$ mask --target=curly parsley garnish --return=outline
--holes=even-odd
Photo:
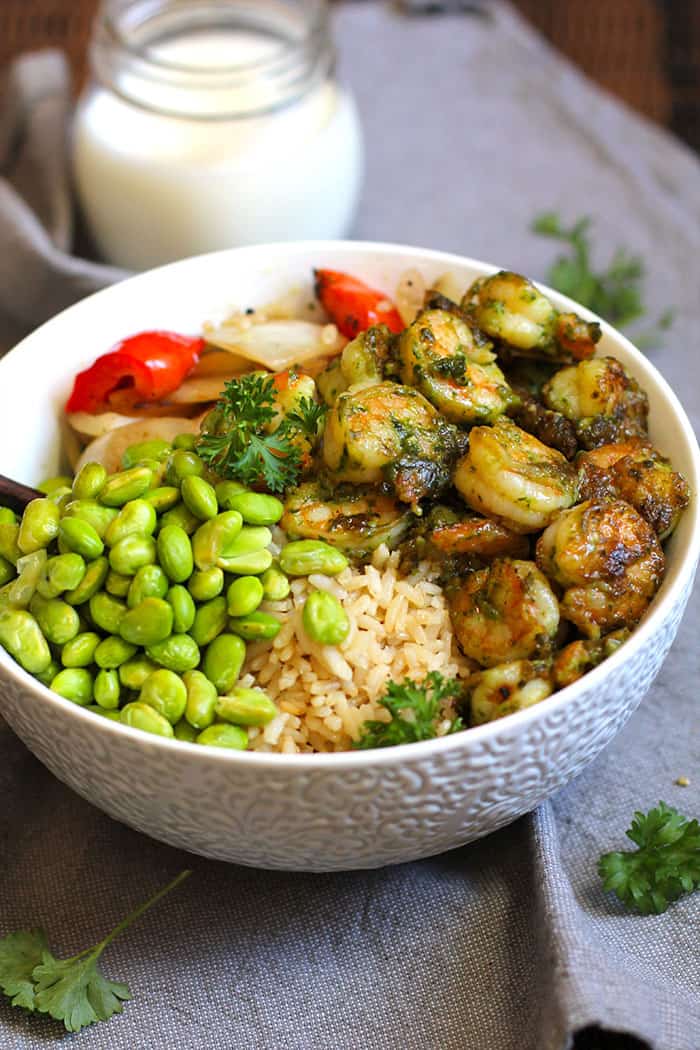
[[[12,933],[0,939],[0,989],[11,1000],[11,1004],[33,1012],[45,1013],[62,1022],[68,1031],[77,1032],[94,1022],[107,1020],[122,1010],[122,1002],[131,998],[128,985],[106,979],[96,965],[107,946],[152,906],[192,873],[186,869],[166,886],[128,915],[99,943],[67,959],[57,959],[49,949],[45,932],[40,929],[25,930]]]
[[[605,890],[613,891],[624,904],[644,914],[658,914],[664,912],[670,904],[682,895],[700,889],[700,825],[696,819],[690,820],[662,801],[657,807],[651,809],[646,815],[639,811],[634,814],[634,819],[626,834],[638,847],[637,851],[611,852],[601,856],[598,866]]]
[[[250,485],[262,480],[271,492],[281,492],[298,481],[301,469],[302,452],[294,439],[301,435],[314,440],[325,408],[308,398],[301,398],[295,409],[287,415],[272,433],[269,426],[278,415],[273,377],[254,372],[226,382],[222,396],[205,422],[203,432],[197,443],[197,450],[201,458],[219,475]]]
[[[437,735],[436,730],[442,707],[445,702],[459,699],[463,693],[463,685],[457,679],[446,679],[438,672],[430,672],[420,684],[407,677],[403,682],[388,682],[384,696],[377,701],[391,714],[391,722],[372,720],[364,722],[360,738],[354,746],[361,749],[385,747],[431,739]],[[448,733],[452,733],[465,728],[460,717],[452,721]]]

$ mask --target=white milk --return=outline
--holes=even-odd
[[[143,269],[192,254],[264,241],[343,237],[348,231],[357,202],[362,164],[359,127],[353,101],[331,78],[320,77],[295,100],[278,71],[290,43],[284,38],[237,28],[203,26],[148,42],[137,64],[112,62],[110,86],[95,84],[80,101],[75,120],[73,142],[74,175],[79,198],[98,249],[106,260],[126,268]],[[285,91],[292,101],[279,105]]]

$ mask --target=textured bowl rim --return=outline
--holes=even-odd
[[[586,308],[539,281],[534,283],[558,304],[600,323],[604,333],[619,343],[643,369],[649,372],[655,385],[670,404],[691,453],[692,477],[687,478],[691,491],[691,503],[684,513],[691,515],[690,542],[681,555],[672,584],[663,596],[655,598],[649,612],[622,647],[577,681],[535,705],[500,719],[452,735],[384,748],[338,752],[290,754],[191,747],[187,742],[159,737],[100,717],[57,695],[20,667],[4,650],[0,649],[0,666],[24,689],[28,688],[43,701],[62,705],[75,718],[87,720],[97,733],[116,734],[138,746],[147,740],[150,746],[168,751],[189,747],[188,755],[202,762],[233,763],[272,771],[293,768],[303,772],[331,767],[339,771],[354,771],[369,765],[389,766],[463,748],[468,753],[470,742],[479,745],[506,732],[515,737],[521,729],[570,704],[582,690],[598,686],[637,651],[649,643],[686,587],[688,576],[693,574],[700,554],[700,452],[694,430],[676,394],[654,365],[618,330]],[[30,350],[38,337],[67,315],[78,317],[86,304],[123,294],[123,287],[148,282],[152,275],[176,271],[200,262],[245,255],[281,258],[317,252],[321,260],[324,252],[354,256],[412,256],[411,265],[423,262],[473,267],[489,274],[503,268],[463,255],[396,243],[361,241],[312,240],[259,244],[193,256],[135,275],[88,296],[42,324],[0,360],[0,384],[5,361]]]

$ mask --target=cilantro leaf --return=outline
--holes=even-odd
[[[270,429],[278,414],[275,399],[274,377],[258,373],[250,373],[226,382],[222,396],[206,421],[197,445],[198,454],[222,477],[234,479],[249,485],[263,480],[271,492],[282,492],[298,480],[301,468],[302,452],[296,440],[299,436],[315,438],[324,409],[308,398],[302,398],[296,408],[285,417],[275,430]]]
[[[122,1010],[122,1002],[131,998],[128,985],[106,979],[98,968],[97,963],[107,946],[158,901],[192,873],[186,870],[120,921],[101,942],[68,959],[57,959],[49,949],[44,931],[37,929],[11,933],[0,940],[0,990],[11,999],[12,1005],[47,1014],[63,1022],[67,1031],[76,1032],[93,1023],[106,1020]]]
[[[362,749],[384,747],[430,739],[436,737],[436,722],[440,718],[444,705],[451,700],[457,700],[462,696],[463,688],[457,679],[444,679],[440,672],[429,673],[421,684],[409,678],[400,683],[392,681],[387,684],[385,695],[378,701],[392,715],[389,722],[370,720],[364,722],[360,738],[355,746]],[[448,733],[455,732],[464,728],[462,721],[458,716],[452,723]]]
[[[29,1010],[35,1010],[35,990],[32,976],[34,968],[42,961],[43,954],[47,948],[46,934],[40,928],[10,934],[0,940],[0,988],[5,995],[11,998],[12,1005],[24,1007]]]
[[[645,815],[638,810],[626,835],[639,847],[636,851],[606,853],[600,857],[598,868],[605,889],[614,892],[625,905],[644,914],[659,914],[684,893],[689,893],[700,888],[700,825],[696,819],[690,820],[662,801]]]

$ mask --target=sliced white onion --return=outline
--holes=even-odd
[[[74,412],[66,415],[66,419],[70,427],[77,433],[86,438],[96,437],[109,432],[117,428],[137,421],[137,416],[128,416],[113,412],[108,412],[97,414],[92,414],[85,412]]]
[[[400,278],[395,297],[395,305],[405,325],[411,325],[418,313],[423,307],[426,288],[425,279],[417,269],[413,268],[404,272]]]
[[[454,272],[448,271],[437,278],[431,285],[432,290],[436,291],[455,302],[460,303],[466,289],[463,279],[458,278]]]
[[[157,417],[148,419],[140,419],[116,428],[97,437],[82,452],[75,466],[76,473],[86,462],[100,462],[108,472],[112,473],[121,469],[121,458],[124,451],[131,445],[145,441],[160,439],[171,441],[180,433],[196,433],[199,429],[199,419],[168,417]]]
[[[322,325],[300,320],[280,320],[252,325],[246,329],[236,325],[223,324],[206,329],[205,336],[207,342],[222,349],[229,350],[272,371],[284,370],[295,364],[301,364],[321,356],[332,356],[340,352],[347,341],[338,333],[334,325]]]
[[[213,375],[209,376],[194,377],[184,381],[178,389],[168,396],[169,403],[180,405],[202,404],[218,400],[223,390],[227,377],[220,375]]]

